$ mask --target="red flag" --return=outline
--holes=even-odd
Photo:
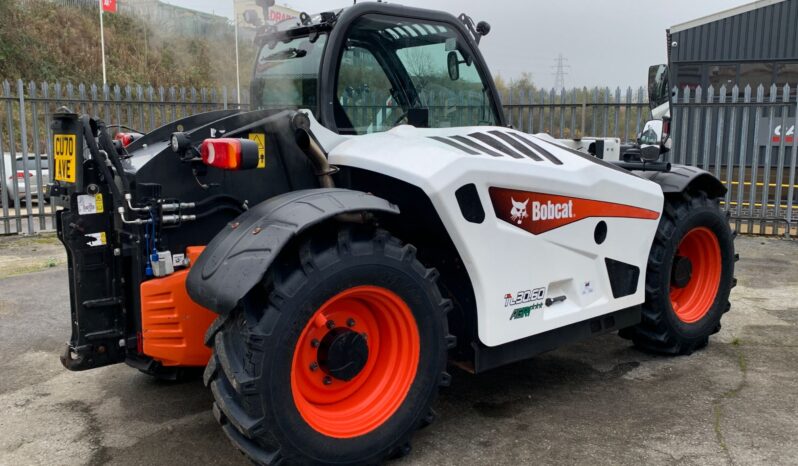
[[[102,9],[104,12],[115,13],[117,12],[117,4],[116,0],[100,0]]]

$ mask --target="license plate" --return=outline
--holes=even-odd
[[[72,135],[56,134],[54,137],[54,147],[55,179],[57,181],[72,183],[76,182],[77,159],[76,136]]]

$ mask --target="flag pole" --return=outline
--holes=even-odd
[[[106,86],[107,84],[106,66],[105,53],[104,38],[103,15],[103,9],[102,0],[98,0],[99,11],[100,17],[100,39],[101,43],[102,65],[103,85]]]
[[[235,47],[236,76],[237,95],[237,102],[240,108],[241,100],[240,71],[239,58],[239,38],[238,23],[239,19],[236,11],[235,4],[235,0],[233,0],[234,20]]]

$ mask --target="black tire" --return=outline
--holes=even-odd
[[[437,271],[424,267],[416,258],[414,247],[402,243],[385,232],[364,227],[359,229],[321,230],[284,251],[268,273],[261,286],[255,290],[228,316],[220,316],[208,330],[206,343],[213,345],[214,353],[205,372],[204,381],[212,390],[215,400],[213,410],[225,433],[238,449],[257,464],[378,464],[386,459],[406,455],[410,450],[410,438],[417,429],[429,423],[434,416],[431,406],[441,386],[448,385],[450,378],[445,371],[447,349],[454,346],[454,338],[449,335],[446,314],[451,307],[451,301],[443,299],[436,284]],[[323,434],[304,420],[294,400],[291,383],[292,361],[304,328],[316,310],[342,291],[361,285],[383,287],[401,297],[411,310],[418,328],[420,355],[412,385],[398,408],[384,423],[363,435],[349,438],[336,438]]]
[[[646,301],[642,306],[641,324],[621,331],[621,336],[632,340],[636,347],[651,352],[674,355],[689,354],[707,345],[709,336],[720,331],[722,315],[730,309],[729,297],[731,289],[736,283],[734,276],[734,264],[736,260],[734,249],[734,235],[729,227],[728,215],[721,210],[719,204],[720,199],[710,198],[703,190],[666,196],[663,214],[649,256],[645,286]],[[716,293],[711,305],[698,320],[688,322],[678,316],[671,301],[672,272],[680,244],[687,234],[696,229],[708,230],[717,240],[720,257],[720,276]]]
[[[10,211],[10,209],[15,209],[17,205],[17,201],[11,198],[11,194],[4,190],[1,194],[3,195],[2,200]]]

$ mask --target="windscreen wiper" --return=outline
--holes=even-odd
[[[260,60],[262,62],[268,61],[283,60],[288,59],[301,58],[307,55],[307,51],[303,49],[295,48],[290,48],[285,50],[274,53],[265,57]]]

